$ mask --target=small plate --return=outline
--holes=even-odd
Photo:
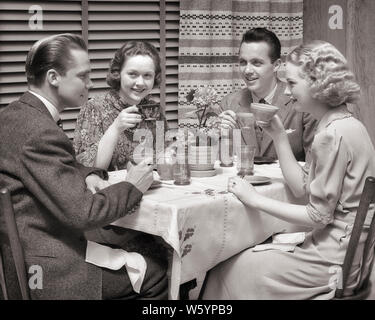
[[[162,182],[158,180],[154,180],[149,189],[154,189],[158,188],[162,186]]]
[[[276,162],[276,160],[270,157],[255,156],[254,159],[254,163],[257,164],[270,164]]]
[[[244,179],[249,182],[253,185],[258,185],[265,184],[271,182],[271,178],[263,176],[244,176],[243,180]]]

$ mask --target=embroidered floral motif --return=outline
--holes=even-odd
[[[191,235],[192,237],[194,233],[194,229],[192,228],[188,228],[186,231],[184,238],[183,242],[184,241],[185,241],[191,237]]]
[[[228,194],[228,191],[224,190],[222,191],[218,191],[209,188],[202,191],[194,191],[190,193],[193,194],[204,194],[211,197],[214,197],[219,194],[221,195],[226,194]]]
[[[192,245],[189,244],[185,245],[185,246],[183,250],[182,257],[186,256],[191,250],[192,249]]]
[[[185,230],[186,231],[180,230],[179,233],[179,239],[181,243],[181,248],[183,248],[182,251],[181,258],[187,255],[192,249],[192,244],[185,242],[189,239],[192,238],[195,232],[195,227],[190,227]]]

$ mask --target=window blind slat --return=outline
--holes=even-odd
[[[28,11],[28,10],[23,9],[22,11],[10,10],[4,11],[1,15],[0,13],[0,18],[1,20],[5,19],[8,21],[26,21],[28,22],[31,15]],[[43,12],[43,21],[46,22],[64,21],[66,20],[66,16],[59,14],[61,13],[48,11],[44,9]],[[75,14],[71,12],[70,17],[69,15],[69,20],[76,21],[81,21],[81,15],[79,14]]]
[[[139,21],[144,20],[148,21],[152,20],[155,21],[159,21],[159,14],[156,10],[155,12],[149,11],[151,12],[111,12],[110,16],[110,20],[113,21]],[[106,12],[97,12],[93,11],[95,12],[90,12],[90,21],[99,21],[108,22],[108,13]]]
[[[72,11],[81,11],[81,0],[66,1],[60,0],[62,1],[50,1],[46,0],[44,1],[4,1],[0,2],[0,10],[1,12],[0,16],[8,11],[16,10],[25,11],[25,9],[28,13],[29,8],[34,5],[38,5],[45,11],[67,11],[65,12]]]
[[[129,12],[138,11],[143,11],[148,12],[152,11],[159,12],[159,1],[152,2],[148,1],[144,3],[137,1],[123,1],[119,3],[113,3],[105,1],[99,1],[97,2],[89,0],[89,11],[103,12],[120,11],[125,11]]]
[[[136,21],[138,22],[130,21],[121,21],[123,22],[118,21],[96,22],[90,22],[89,20],[89,32],[92,31],[114,31],[112,30],[120,31],[124,30],[128,31],[137,30],[135,31],[142,30],[157,30],[159,33],[159,23],[156,21]]]
[[[104,40],[108,39],[109,35],[109,32],[110,32],[110,36],[112,40],[120,40],[124,41],[129,40],[137,40],[141,39],[143,40],[154,39],[158,39],[160,38],[159,33],[157,30],[153,31],[145,30],[147,31],[141,30],[136,30],[122,31],[113,30],[106,32],[99,31],[91,32],[89,34],[89,41],[94,40]]]
[[[21,42],[28,41],[29,41],[33,43],[38,40],[45,37],[56,34],[56,32],[47,30],[45,31],[18,31],[10,32],[2,31],[1,37],[0,38],[0,42],[6,41],[10,42],[23,41]],[[71,32],[71,33],[80,34],[80,32],[76,31],[75,32]]]

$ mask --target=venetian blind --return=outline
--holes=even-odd
[[[44,37],[58,33],[69,32],[79,34],[82,32],[81,21],[81,0],[69,1],[0,1],[0,107],[4,107],[11,102],[19,98],[23,92],[27,90],[25,71],[25,62],[27,53],[34,42]]]
[[[115,52],[126,40],[145,40],[149,41],[159,48],[161,43],[165,42],[165,80],[159,89],[154,89],[152,93],[156,101],[160,99],[160,93],[164,94],[166,114],[170,128],[177,128],[178,65],[178,38],[179,16],[179,1],[161,0],[139,0],[135,1],[123,0],[100,1],[95,0],[39,1],[1,1],[0,6],[0,107],[4,107],[10,102],[17,99],[27,88],[24,67],[26,55],[32,44],[37,40],[49,35],[66,32],[82,34],[87,39],[92,69],[92,79],[95,86],[90,93],[90,97],[105,91],[108,87],[105,80],[109,63]],[[72,137],[79,108],[71,108],[63,111],[61,115],[63,122],[64,130],[71,139]],[[38,11],[34,10],[41,10],[42,18],[42,25],[33,24],[33,18]],[[160,25],[165,26],[165,30],[160,30]]]

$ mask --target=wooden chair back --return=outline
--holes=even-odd
[[[19,287],[21,291],[22,299],[25,300],[30,300],[26,268],[23,249],[20,240],[15,218],[13,206],[9,190],[3,187],[0,191],[0,216],[1,214],[5,223],[5,228],[9,242],[11,253],[16,270]],[[0,284],[4,299],[9,299],[9,291],[7,285],[7,281],[5,273],[4,256],[0,247]]]
[[[367,274],[366,273],[366,262],[373,249],[374,251],[375,233],[375,213],[372,219],[363,251],[363,256],[362,261],[363,261],[360,272],[361,276],[358,286],[354,291],[354,295],[346,297],[342,297],[345,289],[352,265],[360,237],[362,233],[363,227],[370,205],[375,203],[375,178],[369,175],[366,179],[364,188],[361,197],[350,240],[349,241],[348,247],[343,265],[342,274],[342,288],[337,288],[335,295],[335,299],[348,299],[352,300],[357,299],[364,299],[370,292],[371,288],[370,277],[373,265],[373,260]]]

